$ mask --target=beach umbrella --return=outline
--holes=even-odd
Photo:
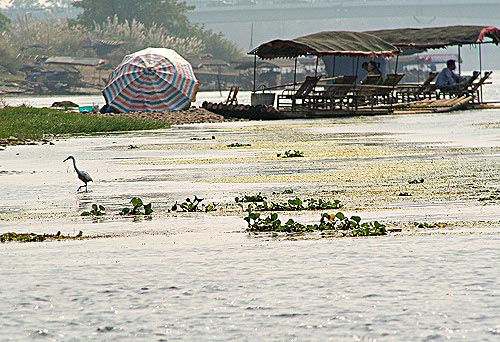
[[[194,74],[191,64],[173,50],[164,48],[148,48],[126,56],[111,74],[103,92],[107,104],[120,112],[149,111],[172,111],[187,108],[194,99],[198,90],[199,83]]]

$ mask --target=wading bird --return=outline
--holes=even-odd
[[[77,189],[77,193],[81,188],[85,187],[85,191],[88,192],[87,185],[88,182],[92,182],[93,181],[91,177],[86,171],[80,170],[77,168],[75,158],[72,156],[68,156],[63,162],[68,161],[66,160],[72,159],[74,168],[80,180],[85,183],[85,184],[81,186]]]

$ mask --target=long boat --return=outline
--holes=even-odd
[[[482,87],[489,82],[491,71],[482,71],[481,48],[483,44],[498,44],[500,40],[500,30],[493,26],[447,26],[427,28],[406,28],[361,32],[345,31],[324,31],[289,40],[276,39],[263,43],[248,53],[254,56],[254,82],[251,105],[239,105],[233,101],[222,103],[204,103],[203,107],[213,112],[229,117],[253,119],[274,119],[307,118],[403,113],[444,112],[464,109],[491,108],[492,104],[483,101]],[[436,88],[432,80],[437,74],[432,75],[422,84],[399,84],[404,75],[398,72],[398,59],[401,54],[406,56],[434,49],[441,49],[458,45],[459,74],[461,70],[460,48],[465,45],[476,45],[479,49],[479,69],[455,92],[446,92]],[[259,61],[280,58],[296,59],[305,56],[316,56],[316,72],[297,83],[295,70],[293,83],[270,87],[256,88],[257,65]],[[385,65],[388,60],[395,61],[394,71],[385,70],[382,83],[377,77],[370,82],[366,77],[363,84],[359,82],[364,72],[360,67],[362,63],[371,61]],[[323,61],[327,74],[323,76],[317,74],[319,59]]]

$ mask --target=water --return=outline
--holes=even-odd
[[[0,341],[440,341],[498,341],[500,334],[500,292],[498,286],[500,276],[495,256],[500,253],[500,203],[479,203],[477,197],[498,193],[500,181],[497,170],[500,145],[500,110],[434,114],[335,119],[183,125],[156,132],[137,132],[55,140],[53,145],[10,147],[0,152],[0,231],[76,234],[80,229],[87,234],[118,234],[113,238],[22,244],[16,243],[0,244]],[[458,222],[444,229],[430,229],[375,238],[286,240],[247,235],[242,212],[235,208],[233,197],[260,192],[267,194],[292,187],[300,198],[329,193],[347,203],[342,212],[403,226],[414,221]],[[219,204],[219,211],[210,214],[168,213],[170,204],[196,194]],[[153,220],[134,221],[113,214],[126,206],[133,195],[153,203]],[[69,154],[75,155],[79,166],[95,177],[88,193],[74,193],[79,184],[71,166],[61,162]],[[78,216],[94,202],[105,205],[109,217],[98,223]],[[275,154],[290,148],[305,150],[306,158],[298,160],[280,160]],[[315,221],[319,212],[289,214],[299,221]],[[424,187],[404,185],[409,177],[425,176]],[[251,143],[251,148],[232,149],[225,147],[232,142]],[[406,199],[393,195],[400,191],[410,191],[416,196]],[[408,164],[407,175],[399,177],[398,168]],[[215,140],[190,140],[215,135]],[[395,184],[386,178],[395,173]]]

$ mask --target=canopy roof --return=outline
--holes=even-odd
[[[417,28],[385,29],[387,30],[366,31],[366,33],[372,34],[393,45],[402,49],[409,48],[419,49],[419,50],[444,48],[448,46],[457,45],[465,45],[476,44],[483,41],[486,37],[491,39],[493,43],[498,44],[500,41],[500,30],[493,26],[489,27],[479,26],[447,26],[445,27]]]
[[[299,56],[310,55],[322,56],[325,55],[347,55],[370,56],[392,56],[399,53],[398,48],[373,35],[362,32],[340,31],[326,31],[304,36],[290,40],[283,40],[279,39],[266,42],[249,52],[249,54],[256,54],[262,59],[285,58],[294,58]]]

